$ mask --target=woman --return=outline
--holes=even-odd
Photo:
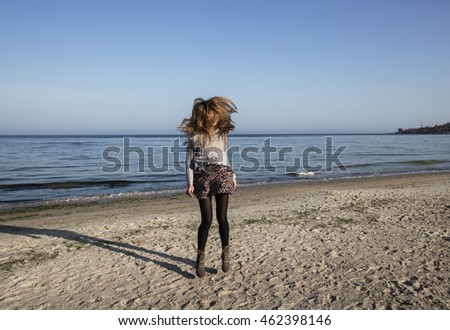
[[[238,111],[235,105],[229,98],[215,96],[207,100],[197,98],[193,103],[192,117],[184,119],[179,129],[188,134],[186,165],[187,188],[186,192],[191,198],[195,195],[199,202],[201,214],[201,223],[198,230],[198,246],[196,266],[196,275],[201,278],[205,275],[205,248],[213,215],[212,206],[212,196],[215,196],[216,206],[216,213],[222,246],[222,271],[230,272],[229,229],[227,215],[229,194],[233,193],[236,188],[236,178],[230,166],[227,153],[227,145],[228,135],[235,127],[230,115]]]

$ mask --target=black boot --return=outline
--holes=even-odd
[[[222,268],[223,272],[227,273],[228,272],[231,270],[230,263],[230,256],[229,245],[225,246],[222,246]]]
[[[204,267],[205,251],[203,250],[199,250],[197,251],[196,270],[196,275],[200,278],[204,277],[205,275],[205,265]]]

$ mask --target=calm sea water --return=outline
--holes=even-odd
[[[155,135],[146,136],[0,136],[0,208],[6,208],[19,203],[121,196],[125,194],[145,194],[184,189],[186,184],[184,171],[185,149],[183,136]],[[271,182],[300,181],[415,173],[450,170],[450,135],[263,135],[232,135],[229,140],[230,156],[239,184],[251,185]]]

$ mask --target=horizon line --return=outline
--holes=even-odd
[[[120,136],[141,137],[145,136],[149,137],[156,136],[182,136],[186,134],[181,132],[179,133],[111,133],[35,133],[25,134],[21,133],[15,134],[0,134],[0,137],[25,137],[42,136],[40,137],[49,136],[65,136],[69,137],[80,136],[90,136],[105,137]],[[243,132],[237,133],[232,132],[228,135],[233,136],[284,136],[289,135],[293,136],[322,135],[396,135],[396,132],[339,132],[330,133],[332,132],[324,133],[294,133],[290,132],[286,133],[281,133],[275,132],[271,133],[257,132],[247,133]]]

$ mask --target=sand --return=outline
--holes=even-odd
[[[231,231],[232,272],[222,274],[220,260],[220,241],[216,222],[211,228],[206,255],[207,276],[201,280],[195,277],[195,246],[199,216],[197,201],[181,193],[44,206],[0,212],[0,309],[292,309],[450,309],[449,253],[450,249],[450,173],[428,174],[318,182],[302,182],[242,187],[230,198],[229,218]]]

